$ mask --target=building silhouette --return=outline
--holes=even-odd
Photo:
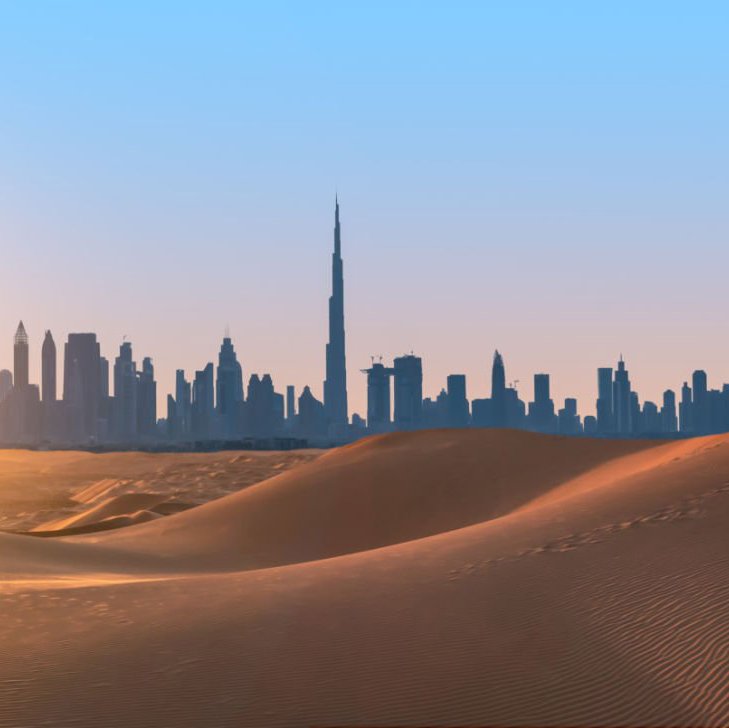
[[[44,404],[52,403],[56,401],[57,397],[57,364],[56,347],[50,330],[47,329],[42,347],[42,400]]]
[[[416,429],[421,425],[423,401],[422,390],[423,379],[421,358],[411,354],[395,358],[393,371],[394,379],[394,421],[397,429]]]
[[[214,421],[215,417],[214,400],[214,367],[211,361],[201,370],[196,371],[192,385],[191,420],[191,434],[195,440],[208,440],[214,436]]]
[[[119,355],[115,358],[114,371],[114,398],[113,419],[114,423],[113,432],[115,439],[125,443],[131,443],[137,439],[138,431],[137,402],[137,371],[136,364],[133,359],[131,342],[123,342],[120,347]]]
[[[13,388],[13,373],[6,369],[2,369],[0,372],[0,403],[4,400]]]
[[[558,425],[559,433],[565,435],[574,435],[579,434],[580,428],[580,424],[579,417],[577,413],[577,401],[573,398],[565,398],[564,407],[558,411]]]
[[[710,408],[706,372],[702,370],[695,370],[692,376],[692,390],[693,394],[692,409],[692,432],[695,434],[706,434],[710,432]]]
[[[286,421],[292,425],[296,419],[296,406],[295,389],[294,385],[287,385],[286,390]]]
[[[456,428],[460,428],[467,427],[470,422],[470,411],[466,388],[466,376],[462,374],[452,374],[447,376],[447,389],[446,422],[449,427]]]
[[[549,374],[542,373],[534,374],[534,401],[529,403],[528,416],[529,428],[535,431],[542,432],[554,432],[557,428],[557,423],[555,419],[554,403],[550,396],[550,379]]]
[[[633,407],[631,403],[631,386],[627,370],[621,354],[615,374],[613,384],[613,400],[615,431],[622,435],[629,435],[631,432],[631,426]]]
[[[153,366],[151,358],[145,357],[142,363],[142,370],[137,372],[137,433],[141,438],[148,439],[155,437],[157,421],[157,392]]]
[[[297,432],[301,437],[316,439],[323,437],[327,429],[327,421],[323,404],[315,398],[311,391],[309,386],[305,386],[298,400]]]
[[[676,397],[674,392],[670,389],[663,392],[663,404],[661,410],[661,431],[665,433],[675,433],[678,428],[678,422],[676,412]]]
[[[340,431],[348,424],[348,414],[345,347],[343,264],[341,254],[341,235],[338,198],[335,200],[334,250],[332,256],[332,293],[329,299],[329,340],[326,346],[326,377],[324,383],[324,404],[327,420],[335,429]]]
[[[603,367],[597,369],[598,379],[598,395],[596,406],[597,432],[604,434],[610,433],[615,431],[615,424],[613,402],[613,371],[611,367]]]
[[[239,363],[231,338],[226,336],[223,340],[219,353],[216,386],[216,408],[222,436],[226,438],[233,438],[241,433],[242,425],[242,404],[244,400],[242,367]]]
[[[176,421],[173,425],[181,438],[185,439],[189,438],[192,428],[191,420],[192,398],[192,390],[190,382],[186,380],[184,370],[176,369],[175,390],[175,411]]]
[[[492,426],[497,427],[507,427],[507,403],[505,369],[502,356],[497,349],[493,357],[491,381],[491,410]]]
[[[371,432],[384,432],[390,429],[391,423],[391,395],[390,378],[394,373],[394,369],[386,367],[381,363],[373,363],[369,369],[363,370],[367,375],[367,423]]]
[[[83,442],[97,437],[102,413],[102,399],[104,395],[103,377],[105,373],[100,354],[100,345],[94,333],[70,333],[64,348],[64,389],[63,398],[68,410],[71,421],[70,433],[72,441]],[[107,386],[108,391],[108,363],[107,365]]]
[[[17,328],[14,339],[14,387],[18,389],[28,386],[29,382],[29,339],[21,319]]]

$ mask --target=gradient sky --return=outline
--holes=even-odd
[[[522,399],[532,399],[532,373],[551,372],[553,397],[577,396],[582,414],[594,411],[597,366],[614,364],[622,350],[640,396],[657,400],[668,385],[677,389],[696,367],[708,369],[710,387],[729,380],[729,5],[718,2],[407,2],[329,3],[41,2],[0,2],[0,367],[12,368],[12,335],[21,317],[31,337],[32,380],[38,381],[43,330],[50,327],[59,345],[70,331],[96,331],[106,356],[113,359],[124,334],[133,342],[135,357],[153,356],[162,403],[179,366],[191,373],[215,357],[228,325],[247,378],[253,372],[271,372],[278,390],[308,383],[321,396],[335,189],[341,200],[350,410],[365,410],[364,368],[373,354],[390,358],[412,350],[424,358],[425,394],[436,395],[449,372],[468,374],[468,397],[489,396],[491,355],[497,346],[504,355],[508,381],[518,380]]]

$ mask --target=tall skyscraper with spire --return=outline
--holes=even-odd
[[[343,289],[343,264],[341,254],[341,237],[338,198],[335,199],[334,251],[332,257],[332,294],[329,299],[329,340],[326,346],[326,378],[324,384],[324,400],[325,414],[330,425],[341,426],[348,424],[348,413],[346,379],[345,339]]]
[[[44,403],[55,402],[57,397],[57,360],[56,347],[50,330],[47,329],[42,347],[42,400]]]
[[[493,357],[492,374],[492,389],[491,394],[493,418],[493,424],[497,427],[505,427],[507,424],[507,410],[506,387],[505,369],[502,356],[498,350],[496,350]]]
[[[14,386],[19,389],[26,387],[29,383],[29,340],[22,319],[17,328],[14,338]]]

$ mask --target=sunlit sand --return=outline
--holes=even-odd
[[[729,725],[729,434],[674,442],[590,440],[491,430],[453,430],[382,435],[330,452],[175,455],[0,452],[0,501],[4,529],[42,534],[0,533],[0,707],[0,725],[108,726],[511,725]]]

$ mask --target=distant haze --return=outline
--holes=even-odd
[[[373,3],[276,3],[117,3],[5,3],[0,11],[0,236],[1,249],[0,368],[12,368],[12,336],[23,318],[31,344],[31,381],[39,382],[42,333],[51,328],[60,351],[68,332],[96,331],[105,356],[112,361],[125,334],[133,344],[135,359],[154,358],[161,413],[177,367],[191,372],[214,360],[228,325],[247,381],[252,372],[270,372],[279,392],[289,383],[322,395],[335,190],[341,205],[350,413],[366,411],[364,369],[374,354],[390,359],[410,350],[423,357],[425,395],[436,396],[449,372],[468,375],[468,397],[488,396],[492,352],[498,347],[524,401],[532,398],[532,373],[550,372],[554,399],[577,396],[581,415],[594,412],[597,367],[614,365],[621,351],[640,396],[658,401],[665,387],[677,389],[696,367],[708,370],[710,388],[729,380],[729,215],[728,7],[719,3]]]

